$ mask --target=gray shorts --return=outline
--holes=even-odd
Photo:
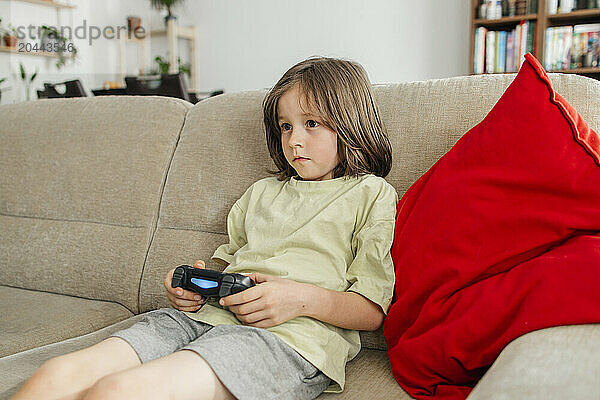
[[[225,387],[239,400],[302,399],[312,399],[320,395],[330,384],[330,379],[277,336],[266,329],[251,327],[243,325],[221,325],[213,326],[190,318],[180,311],[170,308],[164,308],[147,313],[145,317],[130,328],[117,332],[111,336],[119,337],[127,341],[137,353],[142,363],[148,362],[168,355],[176,351],[186,349],[196,352],[209,364]]]

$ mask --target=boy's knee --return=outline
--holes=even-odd
[[[65,356],[59,356],[46,361],[42,365],[39,369],[35,372],[34,377],[50,379],[54,381],[58,381],[68,377],[73,367],[69,365],[68,361]]]
[[[119,374],[113,374],[100,379],[89,389],[84,398],[84,400],[108,400],[131,399],[131,393],[128,393],[130,387]]]

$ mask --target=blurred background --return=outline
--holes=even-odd
[[[4,104],[37,99],[44,90],[44,82],[56,83],[77,80],[85,95],[102,94],[110,94],[125,86],[125,76],[150,77],[165,74],[181,74],[185,87],[199,99],[218,93],[268,88],[290,67],[301,60],[314,55],[352,59],[364,65],[373,83],[399,82],[469,75],[471,28],[471,2],[464,0],[187,0],[180,1],[126,0],[0,0],[0,28],[5,36],[16,36],[16,43],[4,40],[0,45],[0,102]]]

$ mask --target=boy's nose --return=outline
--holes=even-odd
[[[301,129],[294,129],[292,132],[289,143],[290,147],[303,146],[305,142],[305,132]]]

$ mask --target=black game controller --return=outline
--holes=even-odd
[[[172,288],[179,287],[196,292],[206,297],[225,297],[242,291],[256,285],[250,277],[236,273],[224,273],[213,270],[200,268],[195,268],[188,265],[181,265],[174,270],[172,281]]]

